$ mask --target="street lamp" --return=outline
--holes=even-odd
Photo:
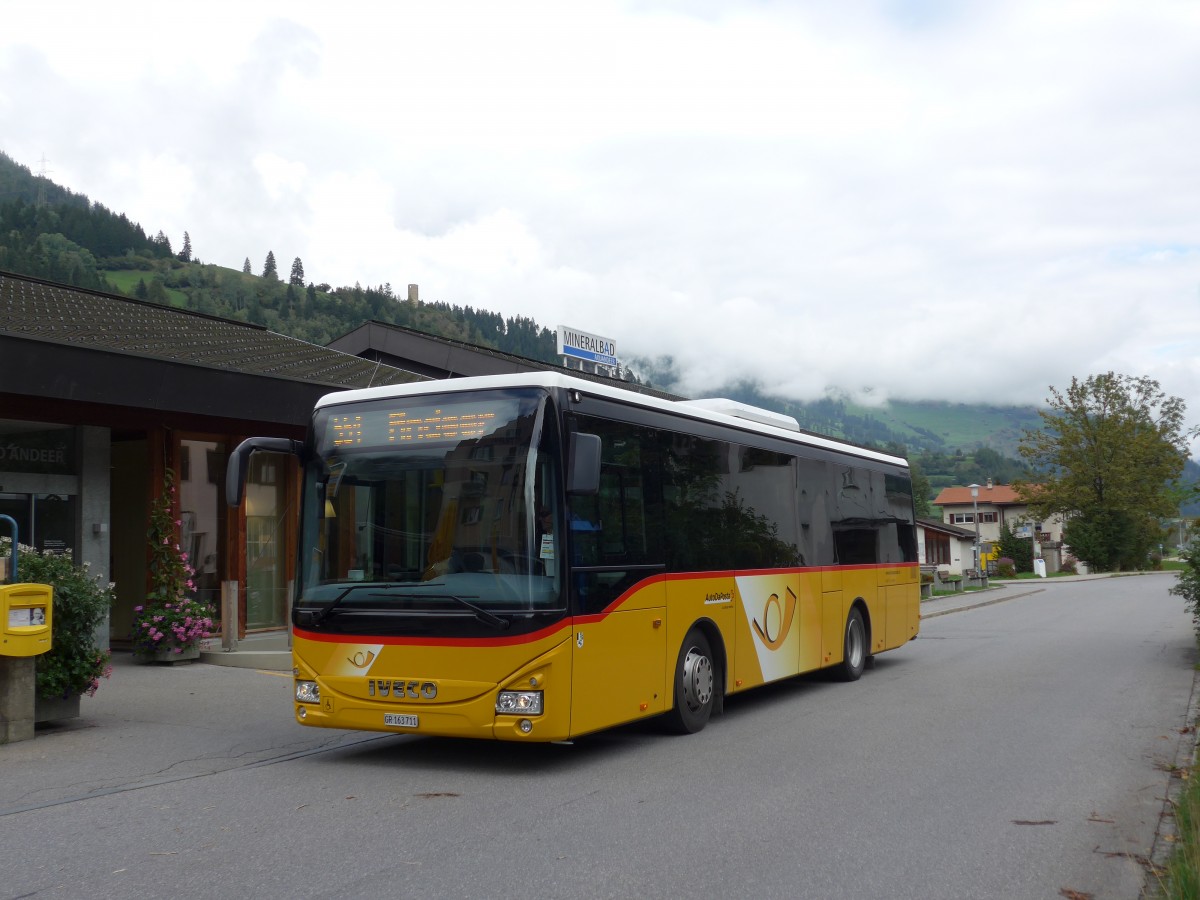
[[[969,486],[973,504],[973,517],[975,532],[974,555],[974,566],[977,576],[980,570],[980,535],[978,511],[978,506],[977,502],[979,494],[980,485],[974,483]]]

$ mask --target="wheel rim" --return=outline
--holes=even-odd
[[[847,661],[851,667],[856,669],[862,664],[865,650],[865,643],[863,626],[861,620],[856,617],[852,617],[847,630],[847,644],[846,653]]]
[[[692,646],[685,656],[683,664],[683,688],[685,702],[690,710],[696,711],[707,705],[712,697],[714,677],[711,659]]]

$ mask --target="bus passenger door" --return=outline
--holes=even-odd
[[[665,711],[667,688],[665,679],[672,666],[664,664],[666,652],[665,583],[658,581],[633,590],[618,607],[576,617],[574,621],[573,648],[571,734],[579,735]],[[590,595],[609,593],[619,594],[619,587],[606,585],[604,581],[627,573],[580,573],[579,577],[588,579]]]

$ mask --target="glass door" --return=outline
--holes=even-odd
[[[289,473],[294,462],[289,455],[259,452],[252,456],[247,479],[246,498],[246,631],[283,627],[287,622],[289,576],[288,555],[292,546],[292,511],[288,502]]]

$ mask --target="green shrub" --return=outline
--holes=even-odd
[[[1168,590],[1172,594],[1184,598],[1186,610],[1192,615],[1194,629],[1200,639],[1200,546],[1193,546],[1181,554],[1185,567],[1179,571],[1176,584]]]
[[[50,651],[35,657],[37,694],[44,699],[67,698],[83,694],[94,695],[101,678],[111,675],[110,652],[96,646],[94,633],[110,610],[114,597],[111,584],[104,584],[87,573],[87,565],[77,567],[69,554],[42,553],[31,547],[18,545],[18,582],[48,584],[53,588],[52,644]],[[0,539],[0,555],[11,555],[11,539]]]

